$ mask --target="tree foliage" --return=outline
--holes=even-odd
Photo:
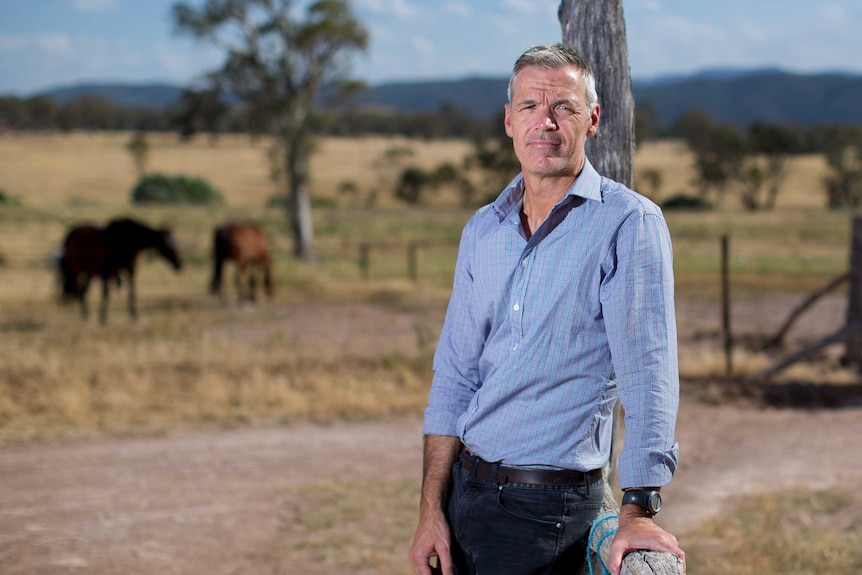
[[[207,205],[219,205],[225,203],[222,194],[211,184],[203,178],[183,176],[171,176],[157,173],[145,176],[138,181],[132,192],[132,202],[140,204],[184,204]]]
[[[197,90],[192,88],[184,90],[181,95],[177,110],[173,113],[172,122],[184,140],[190,139],[195,133],[203,131],[207,132],[213,141],[222,129],[229,111],[229,107],[224,101],[220,87],[217,83],[213,83],[202,89]]]
[[[173,15],[178,31],[213,43],[225,52],[225,60],[221,68],[211,73],[210,77],[246,104],[253,128],[273,137],[279,147],[286,189],[289,218],[297,257],[314,259],[310,199],[308,191],[309,175],[308,162],[313,149],[312,118],[322,88],[356,88],[348,76],[351,55],[366,48],[368,40],[367,32],[355,17],[347,0],[316,0],[306,6],[304,19],[297,18],[294,3],[290,0],[207,0],[200,9],[182,2],[174,6]]]
[[[752,211],[773,208],[787,174],[790,157],[801,149],[796,134],[789,128],[759,123],[752,125],[746,132],[730,126],[715,124],[704,112],[693,110],[682,115],[673,127],[673,132],[685,139],[694,155],[697,174],[696,185],[703,199],[712,198],[720,204],[728,192],[735,193],[745,209]]]
[[[824,155],[831,172],[824,179],[828,207],[834,209],[853,207],[858,207],[862,202],[862,131],[839,126],[833,126],[823,131]]]

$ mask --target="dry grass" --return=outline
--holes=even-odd
[[[345,482],[290,489],[284,495],[289,502],[284,511],[286,517],[284,539],[290,542],[274,562],[282,569],[278,572],[291,572],[291,566],[299,564],[317,565],[342,573],[408,573],[412,572],[405,558],[412,534],[416,527],[416,502],[419,496],[419,485],[414,481],[382,481],[370,483]],[[367,525],[375,525],[374,529],[368,530]]]
[[[204,176],[226,194],[224,208],[144,208],[128,204],[135,173],[125,145],[130,134],[12,135],[0,136],[0,187],[24,205],[0,207],[0,381],[0,443],[70,435],[161,433],[177,428],[360,418],[421,410],[426,400],[431,355],[449,292],[457,238],[470,211],[457,208],[457,197],[443,193],[428,200],[433,209],[399,207],[385,191],[397,173],[397,166],[372,167],[390,148],[412,148],[410,162],[429,168],[445,160],[459,165],[468,144],[381,139],[323,141],[312,166],[314,197],[331,199],[338,207],[315,210],[316,242],[324,258],[317,267],[294,261],[280,211],[264,207],[275,190],[268,176],[265,142],[235,136],[180,145],[173,136],[151,136],[150,170]],[[734,290],[738,297],[763,297],[771,291],[805,292],[846,269],[849,215],[824,211],[819,182],[824,167],[817,157],[796,159],[788,186],[774,213],[748,214],[731,205],[716,213],[668,213],[674,244],[678,295],[713,299],[718,294],[719,237],[731,234]],[[842,530],[834,529],[842,502],[824,494],[793,493],[743,502],[739,515],[707,525],[682,542],[689,551],[689,573],[859,573],[859,520]],[[418,484],[377,483],[365,489],[339,484],[317,486],[308,493],[290,493],[290,548],[274,558],[287,570],[298,555],[356,572],[402,572],[403,554],[413,529]],[[75,308],[58,306],[48,255],[57,248],[69,223],[82,220],[101,221],[123,213],[175,229],[186,263],[183,273],[174,275],[161,261],[143,258],[138,279],[142,316],[137,324],[129,323],[120,295],[114,295],[106,328],[81,321]],[[209,232],[214,224],[230,217],[261,220],[276,246],[278,290],[274,301],[253,307],[223,305],[207,296]],[[672,142],[643,146],[636,159],[636,171],[659,169],[663,182],[657,201],[687,188],[692,175],[688,153]],[[440,246],[421,253],[419,282],[406,280],[403,250],[373,252],[370,279],[362,280],[356,265],[356,245],[362,239],[403,245],[410,239],[433,241]],[[681,353],[683,376],[707,378],[724,374],[721,351],[704,346]],[[766,365],[766,357],[739,351],[734,361],[740,370],[754,371]],[[375,512],[380,533],[362,533],[363,518]],[[339,191],[343,182],[352,182],[357,191],[349,195]],[[792,376],[806,378],[801,366]]]
[[[135,207],[128,202],[135,177],[132,160],[125,146],[131,134],[72,134],[64,135],[5,135],[0,138],[0,186],[23,205],[0,207],[0,330],[0,440],[78,433],[160,431],[175,426],[372,416],[387,411],[420,410],[427,388],[430,355],[448,294],[460,228],[472,210],[458,208],[458,197],[445,190],[429,197],[426,205],[409,209],[394,202],[387,190],[402,165],[417,164],[427,169],[445,161],[460,164],[470,145],[463,142],[417,142],[400,138],[330,139],[322,141],[312,166],[312,194],[338,206],[315,210],[316,242],[323,259],[317,267],[294,261],[281,211],[265,206],[276,188],[268,176],[266,141],[235,136],[181,143],[172,135],[150,135],[149,170],[203,176],[225,193],[225,207]],[[730,207],[714,213],[668,213],[674,241],[678,294],[711,298],[718,293],[718,247],[721,234],[732,235],[732,272],[737,298],[772,290],[804,292],[845,269],[849,216],[818,209],[816,184],[824,168],[814,157],[797,160],[778,211],[751,215]],[[153,257],[142,258],[137,282],[143,320],[130,326],[121,293],[113,295],[108,328],[80,321],[76,308],[58,306],[49,255],[58,248],[69,223],[85,220],[100,222],[122,213],[174,229],[187,266],[177,275]],[[240,311],[207,298],[210,229],[227,218],[251,218],[262,222],[276,247],[278,292],[271,305]],[[644,145],[636,159],[636,170],[655,169],[662,173],[662,196],[679,191],[691,178],[690,156],[675,142]],[[327,323],[294,311],[320,301],[386,311],[366,318],[368,333],[347,331],[337,318]],[[374,342],[399,312],[414,323],[397,337],[411,345],[345,354],[332,353],[332,342],[348,337]],[[707,376],[724,368],[718,351],[703,350],[684,355],[683,375]],[[431,241],[436,246],[420,252],[420,282],[406,281],[406,244],[411,240]],[[363,280],[357,266],[358,242],[368,240],[393,246],[373,251],[370,278]],[[754,356],[737,358],[738,365],[758,370],[766,359]],[[392,149],[413,151],[400,162],[380,162]],[[296,335],[309,327],[303,321],[325,333],[317,339]],[[340,184],[350,181],[356,191],[345,195]]]
[[[77,206],[101,207],[108,210],[128,209],[131,192],[136,180],[132,158],[125,146],[131,137],[129,133],[75,133],[62,135],[5,134],[0,137],[0,186],[28,206],[54,212]],[[369,194],[377,190],[378,205],[394,205],[391,195],[380,189],[383,185],[391,185],[399,174],[399,165],[383,161],[387,150],[401,148],[413,152],[399,163],[429,169],[447,160],[459,164],[470,149],[469,143],[458,141],[418,141],[401,138],[368,137],[360,140],[331,138],[322,141],[312,161],[312,195],[317,198],[338,198],[364,205]],[[184,143],[172,134],[151,134],[146,137],[150,147],[147,165],[148,171],[204,177],[223,193],[230,207],[263,207],[277,190],[270,177],[269,146],[266,138],[252,140],[246,136],[225,135],[213,143],[203,136]],[[343,182],[353,182],[357,187],[356,197],[344,198],[339,189]]]
[[[862,518],[859,514],[858,496],[840,491],[810,491],[797,489],[749,497],[737,501],[730,512],[707,522],[690,532],[680,536],[680,544],[686,550],[688,575],[733,575],[766,574],[797,575],[855,575],[862,571]],[[348,482],[291,488],[283,493],[282,513],[284,518],[280,541],[289,541],[289,545],[278,544],[264,551],[281,570],[290,571],[290,565],[306,564],[343,572],[370,573],[409,573],[404,556],[416,523],[415,505],[419,495],[419,485],[412,481],[376,481],[372,484]],[[369,524],[376,525],[372,532],[362,527]]]
[[[748,575],[772,573],[786,575],[811,575],[828,573],[832,575],[855,575],[862,572],[862,519],[859,515],[858,496],[839,492],[793,490],[785,492],[748,497],[738,503],[733,512],[708,522],[681,539],[681,545],[686,549],[688,573],[692,575]]]

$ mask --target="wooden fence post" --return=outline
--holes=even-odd
[[[852,223],[852,229],[849,276],[850,276],[846,325],[851,325],[862,320],[862,216],[854,216]],[[856,332],[847,337],[846,342],[844,362],[848,365],[862,366],[862,333]]]
[[[733,373],[733,364],[732,360],[733,344],[731,329],[730,270],[729,238],[726,234],[721,237],[721,265],[722,287],[722,330],[726,369],[726,376],[731,377]]]
[[[408,263],[408,278],[415,282],[418,278],[418,242],[410,242],[408,245],[407,255]]]
[[[363,279],[367,279],[370,272],[370,246],[367,242],[359,243],[359,256],[358,263],[360,274]]]

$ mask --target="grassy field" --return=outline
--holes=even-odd
[[[128,202],[136,177],[126,145],[130,134],[6,135],[0,136],[0,189],[21,203],[0,207],[0,444],[41,438],[163,432],[184,428],[369,418],[392,413],[419,413],[425,404],[433,347],[445,311],[460,229],[473,210],[461,208],[456,193],[444,189],[414,208],[397,203],[389,190],[404,164],[417,164],[429,170],[445,160],[459,165],[471,147],[464,142],[418,142],[401,139],[323,140],[312,166],[316,245],[322,259],[315,265],[294,261],[282,211],[266,206],[276,189],[268,174],[266,143],[238,136],[181,143],[170,135],[152,135],[148,171],[201,176],[213,183],[227,198],[224,207],[139,207]],[[716,212],[667,214],[674,242],[677,290],[680,297],[713,298],[719,293],[719,239],[730,235],[735,297],[765,297],[774,292],[805,293],[846,270],[851,213],[826,211],[820,182],[826,168],[817,157],[796,158],[775,212],[746,213],[730,202]],[[75,307],[59,305],[51,258],[71,223],[83,221],[101,222],[122,214],[174,230],[187,265],[179,275],[151,256],[142,259],[137,280],[142,319],[132,325],[126,317],[122,293],[113,295],[108,326],[82,321]],[[786,534],[769,521],[804,512],[809,524],[841,504],[821,495],[803,510],[785,508],[787,497],[779,494],[757,505],[771,510],[768,517],[705,525],[686,541],[692,573],[742,573],[724,564],[715,550],[740,549],[754,540],[770,562],[750,572],[779,573],[851,573],[844,565],[858,565],[858,527],[841,536],[807,530]],[[241,307],[208,296],[210,234],[214,224],[239,217],[262,222],[276,248],[277,293],[273,302]],[[690,189],[691,157],[679,143],[665,142],[643,146],[636,158],[636,173],[657,169],[663,177],[656,201]],[[399,534],[412,530],[417,485],[396,485],[387,493],[350,501],[352,522],[394,498],[393,529]],[[334,522],[318,525],[321,507],[308,514],[308,549],[326,540]],[[341,517],[344,486],[331,485],[315,496],[325,500],[324,513]],[[417,282],[407,278],[405,245],[414,240],[431,244],[420,252]],[[372,252],[368,278],[358,268],[358,245],[365,240],[390,245]],[[384,534],[393,541],[392,556],[403,557],[403,535]],[[385,160],[392,149],[412,150],[402,163]],[[801,570],[779,562],[792,550]],[[360,545],[355,560],[364,562]]]
[[[227,202],[221,207],[145,207],[129,204],[136,175],[126,144],[130,134],[68,134],[0,136],[0,188],[20,204],[0,206],[0,337],[3,341],[0,357],[0,441],[67,433],[115,432],[240,421],[372,416],[386,410],[418,410],[424,401],[431,351],[448,295],[460,229],[473,210],[461,208],[456,192],[444,189],[429,196],[421,206],[397,204],[389,190],[403,165],[416,164],[428,170],[445,161],[460,165],[471,147],[463,142],[418,142],[398,138],[332,139],[321,141],[312,166],[312,193],[319,205],[314,211],[318,265],[293,260],[283,212],[266,204],[277,188],[268,176],[266,143],[239,135],[181,143],[173,135],[150,135],[149,171],[205,177],[221,190]],[[850,213],[825,211],[818,183],[825,169],[817,158],[804,157],[794,160],[786,188],[773,212],[747,213],[732,205],[708,213],[667,213],[674,242],[677,291],[681,297],[714,298],[719,292],[719,240],[724,233],[731,237],[734,297],[761,297],[772,292],[806,292],[846,270]],[[137,283],[143,318],[130,328],[121,293],[113,293],[108,327],[82,322],[75,307],[58,305],[56,280],[48,258],[56,252],[69,225],[83,221],[101,222],[128,214],[151,224],[173,228],[185,261],[183,273],[175,274],[152,256],[142,258]],[[348,302],[402,312],[413,318],[412,348],[358,358],[331,357],[276,321],[313,302]],[[237,218],[261,221],[275,246],[278,292],[270,310],[228,307],[208,296],[210,233],[216,223]],[[659,170],[663,183],[654,200],[685,191],[693,176],[690,157],[680,143],[662,142],[645,146],[636,157],[636,179],[643,170]],[[313,399],[326,396],[327,381],[341,373],[355,382],[381,382],[381,389],[337,396],[344,404]],[[417,282],[407,278],[407,246],[412,240],[429,244],[419,252]],[[237,322],[258,326],[264,338],[223,338]],[[358,269],[359,244],[368,241],[389,247],[372,249],[367,278]],[[410,389],[397,405],[387,405],[392,380]],[[99,290],[91,289],[88,300],[95,305]],[[398,149],[404,161],[386,160]],[[243,387],[237,391],[238,379],[257,382]],[[352,193],[344,193],[343,182],[351,182]]]

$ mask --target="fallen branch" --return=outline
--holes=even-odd
[[[756,382],[760,380],[767,379],[779,373],[793,364],[803,359],[827,346],[844,340],[851,335],[862,330],[862,320],[858,320],[844,327],[835,333],[818,340],[766,369],[746,377],[743,381],[747,383]]]
[[[819,299],[845,282],[850,278],[850,273],[846,273],[833,279],[826,285],[808,296],[800,305],[795,308],[775,335],[764,344],[764,349],[776,348],[782,346],[787,333],[798,318]]]

